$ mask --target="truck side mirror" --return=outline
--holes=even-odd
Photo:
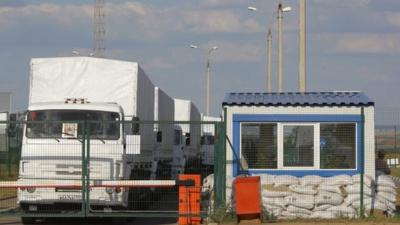
[[[15,114],[11,114],[9,117],[9,122],[7,128],[7,133],[8,137],[15,137],[16,135],[17,130],[16,125],[16,116]]]
[[[185,135],[186,139],[185,137],[185,142],[186,146],[189,146],[190,144],[190,134],[188,133],[186,134]]]
[[[135,117],[133,117],[132,120],[132,134],[139,134],[140,132],[139,118]]]
[[[156,134],[156,141],[159,143],[163,142],[162,141],[162,131],[158,131]]]
[[[201,136],[200,144],[203,145],[205,145],[206,141],[205,143],[205,136],[203,136],[205,135]]]

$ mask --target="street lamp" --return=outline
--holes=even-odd
[[[278,23],[278,66],[277,70],[278,76],[278,92],[282,92],[283,88],[283,40],[282,27],[282,23],[283,13],[291,11],[293,9],[289,6],[285,7],[283,7],[282,3],[279,3],[278,5],[278,9],[277,13],[278,13],[277,17]]]
[[[218,48],[218,46],[214,46],[208,49],[207,60],[206,68],[207,68],[206,87],[206,94],[205,98],[206,110],[206,116],[209,116],[210,114],[210,99],[211,93],[210,95],[211,89],[210,87],[211,83],[211,67],[210,63],[211,55],[212,52],[217,50]],[[196,49],[199,47],[196,45],[192,45],[194,44],[190,45],[190,48]]]
[[[266,46],[266,57],[267,61],[266,66],[267,75],[266,84],[266,88],[267,92],[272,92],[272,37],[271,26],[272,24],[271,21],[268,25],[267,41]],[[257,11],[257,8],[252,6],[250,6],[246,8],[248,9],[248,10],[253,12]]]

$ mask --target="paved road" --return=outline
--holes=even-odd
[[[61,219],[63,220],[58,219],[54,219],[43,221],[39,221],[35,224],[40,225],[68,225],[72,224],[77,225],[103,225],[101,224],[108,225],[112,224],[119,225],[176,225],[176,218],[137,218],[130,221],[113,221],[110,219],[102,219]],[[16,217],[0,217],[0,225],[22,225],[20,218]]]

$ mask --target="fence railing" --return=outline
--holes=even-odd
[[[225,169],[223,161],[225,134],[225,127],[221,122],[136,121],[130,122],[112,121],[0,121],[6,128],[0,144],[0,154],[4,155],[0,161],[0,215],[22,215],[25,220],[37,217],[79,217],[85,216],[136,217],[180,217],[185,216],[208,217],[214,207],[214,203],[221,205],[225,198],[219,194],[224,194]],[[182,213],[185,207],[180,208],[180,195],[182,193],[198,196],[198,210]],[[180,188],[182,186],[181,174],[198,174],[201,182],[183,192]],[[217,188],[214,183],[220,184]]]

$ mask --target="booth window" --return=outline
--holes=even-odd
[[[352,169],[356,168],[356,127],[355,123],[320,123],[320,169]]]
[[[306,125],[284,125],[283,128],[284,137],[283,150],[283,167],[314,167],[314,126]]]
[[[241,162],[243,166],[249,169],[277,169],[277,123],[242,123],[241,130]]]

